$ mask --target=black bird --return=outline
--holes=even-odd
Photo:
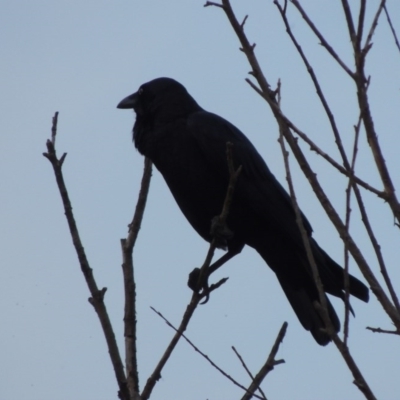
[[[158,78],[141,85],[138,91],[122,100],[117,107],[121,109],[133,109],[137,115],[133,130],[133,139],[135,146],[141,154],[151,159],[163,176],[179,207],[191,225],[204,240],[210,242],[212,238],[210,231],[212,218],[220,214],[226,193],[229,177],[226,155],[226,142],[233,143],[233,156],[235,167],[243,166],[237,182],[226,225],[233,234],[227,241],[227,253],[210,268],[214,270],[239,253],[246,244],[255,249],[275,273],[291,305],[304,328],[309,331],[320,345],[328,344],[331,338],[324,330],[325,325],[315,305],[320,300],[296,220],[290,197],[271,172],[257,150],[242,132],[223,118],[202,109],[181,84],[171,78]],[[307,232],[325,292],[344,300],[344,271],[317,243],[312,237],[312,228],[306,217],[302,215],[304,225]],[[366,302],[369,297],[368,288],[356,278],[349,275],[349,290],[352,295]],[[326,296],[330,319],[336,331],[340,331],[340,322],[334,309]]]

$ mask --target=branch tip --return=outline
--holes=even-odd
[[[248,15],[246,15],[243,20],[241,24],[240,25],[240,26],[243,31],[244,27],[244,26],[248,18]]]
[[[208,1],[204,4],[204,7],[214,6],[217,7],[224,9],[224,6],[222,4]]]

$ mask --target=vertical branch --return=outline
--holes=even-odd
[[[360,118],[355,128],[355,135],[353,148],[353,152],[349,178],[348,185],[346,189],[346,213],[345,224],[348,234],[350,227],[351,201],[351,188],[356,185],[354,183],[354,178],[355,165],[358,148],[359,130],[360,132],[361,119]],[[344,330],[344,344],[347,345],[347,341],[349,333],[349,319],[350,305],[349,300],[350,296],[349,283],[349,252],[347,243],[345,241],[344,246],[344,271],[345,307]]]
[[[371,111],[369,102],[368,91],[369,78],[367,79],[364,69],[365,65],[365,58],[371,46],[371,41],[377,25],[379,17],[385,4],[385,0],[381,1],[370,28],[364,47],[359,49],[355,49],[354,55],[356,68],[355,81],[357,89],[357,96],[362,118],[366,133],[367,140],[371,150],[375,163],[383,184],[387,196],[387,200],[395,218],[400,222],[400,204],[395,193],[395,188],[380,146]]]
[[[381,2],[375,15],[368,34],[363,49],[359,48],[358,48],[356,53],[355,51],[355,55],[358,55],[361,51],[363,54],[364,58],[372,45],[371,41],[377,27],[378,23],[378,21],[383,10],[386,2],[386,0],[381,0]],[[361,37],[360,40],[361,42]]]
[[[280,125],[280,134],[279,141],[283,155],[286,174],[286,178],[288,183],[289,191],[296,217],[296,221],[299,228],[303,243],[309,263],[311,267],[313,278],[317,288],[318,292],[321,309],[321,315],[325,325],[328,335],[332,338],[335,333],[335,330],[329,317],[327,302],[323,286],[318,269],[311,247],[308,235],[305,229],[303,221],[296,197],[290,171],[289,160],[289,154],[286,148],[282,129]]]
[[[137,359],[136,310],[136,287],[134,278],[133,261],[132,255],[134,246],[140,229],[147,200],[152,172],[152,163],[149,158],[144,158],[144,169],[138,198],[132,223],[129,226],[129,232],[126,239],[121,239],[121,244],[123,259],[122,267],[124,279],[125,305],[124,316],[125,357],[127,381],[129,392],[132,399],[139,395],[139,379]]]
[[[353,45],[353,47],[355,47],[356,41],[356,34],[353,19],[351,12],[351,10],[347,0],[342,0],[342,5],[344,12],[348,28],[350,39]]]
[[[52,165],[63,204],[65,214],[68,224],[74,247],[76,251],[82,272],[84,276],[91,295],[89,299],[90,304],[94,307],[100,321],[107,344],[110,356],[119,388],[119,398],[122,400],[129,400],[129,393],[127,389],[125,373],[112,326],[107,311],[104,301],[104,296],[107,289],[105,288],[99,290],[93,274],[93,271],[88,262],[80,237],[76,222],[73,214],[72,207],[64,180],[62,170],[62,166],[66,156],[66,152],[58,159],[56,154],[55,145],[57,130],[58,113],[56,113],[53,119],[52,134],[52,139],[46,142],[47,152],[42,155],[47,158]]]
[[[361,44],[363,33],[365,18],[366,4],[366,0],[361,0],[360,8],[359,13],[358,24],[357,31],[355,48],[359,50],[361,48]]]

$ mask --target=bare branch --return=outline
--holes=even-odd
[[[343,241],[348,241],[349,251],[357,263],[362,273],[369,284],[373,292],[379,300],[381,304],[396,326],[400,328],[400,316],[396,309],[390,301],[377,280],[362,253],[351,236],[347,231],[343,222],[322,189],[316,175],[312,170],[296,139],[290,130],[293,124],[289,120],[282,112],[277,103],[275,97],[275,93],[271,90],[267,81],[261,69],[249,42],[234,14],[229,1],[223,0],[224,10],[241,43],[259,85],[262,96],[267,102],[270,107],[282,130],[285,138],[292,150],[301,169],[308,180],[317,197],[331,221],[337,230],[340,236]],[[394,196],[394,186],[392,192],[387,192],[388,196],[388,203]]]
[[[152,172],[152,163],[150,159],[146,158],[144,160],[144,169],[142,178],[141,185],[133,219],[129,226],[129,234],[127,238],[126,246],[132,251],[134,246],[140,229],[148,194]]]
[[[384,5],[384,9],[387,19],[388,23],[392,32],[395,42],[396,45],[400,53],[400,43],[393,25],[388,11],[387,8],[386,4]]]
[[[296,218],[296,222],[300,231],[302,240],[311,269],[313,278],[316,285],[319,297],[319,301],[321,308],[321,316],[325,324],[326,331],[330,338],[336,333],[329,315],[327,301],[325,293],[316,262],[311,248],[309,236],[306,231],[300,209],[296,197],[289,164],[289,154],[286,148],[283,134],[283,130],[280,124],[280,136],[278,141],[280,143],[284,161],[287,183],[288,181],[289,192]]]
[[[396,330],[392,331],[390,330],[386,330],[379,328],[378,328],[369,327],[365,328],[375,333],[382,333],[389,334],[400,335],[400,331]]]
[[[384,7],[386,2],[386,0],[381,0],[381,2],[376,12],[368,34],[363,48],[362,53],[365,57],[365,55],[368,51],[371,45],[371,41],[377,27],[379,18]]]
[[[387,201],[397,221],[400,222],[400,204],[395,193],[395,188],[380,147],[377,134],[371,112],[368,95],[369,78],[367,79],[364,71],[365,63],[365,56],[370,46],[371,39],[376,27],[378,20],[386,0],[382,0],[376,13],[363,49],[358,51],[355,49],[354,55],[356,67],[355,81],[357,88],[357,95],[359,107],[366,133],[367,140],[374,158],[375,163],[383,184],[387,198]]]
[[[275,360],[279,347],[282,342],[287,330],[288,323],[284,322],[278,334],[274,344],[268,357],[265,364],[262,367],[253,380],[253,381],[247,390],[247,393],[243,396],[241,400],[250,400],[252,396],[248,393],[253,393],[253,396],[257,396],[254,393],[260,385],[267,374],[277,365],[286,362],[283,360]]]
[[[351,10],[347,0],[342,0],[342,5],[345,15],[349,33],[350,39],[354,48],[355,48],[356,40],[356,34],[353,19],[351,12]]]
[[[288,119],[285,119],[285,121],[290,128],[304,141],[309,145],[311,150],[315,152],[322,157],[327,161],[341,173],[349,178],[349,171],[347,170],[319,147],[309,138],[307,134],[302,131]],[[354,182],[383,199],[386,200],[387,197],[385,193],[373,187],[363,180],[356,176],[353,176]],[[250,80],[246,77],[246,81],[265,101],[266,98],[262,91]],[[282,118],[287,118],[283,115],[282,113]]]
[[[243,367],[251,379],[253,381],[254,381],[254,377],[253,375],[247,366],[242,357],[233,345],[231,348],[233,348],[232,349],[240,361]],[[258,391],[259,391],[261,395],[264,400],[267,400],[266,396],[261,387],[258,387]]]
[[[223,5],[221,4],[209,1],[207,1],[204,5],[204,7],[213,6],[223,8]]]
[[[313,83],[315,87],[316,91],[329,120],[337,146],[337,147],[342,158],[343,164],[346,170],[346,171],[350,171],[349,177],[353,178],[354,173],[351,173],[351,169],[342,141],[339,131],[336,124],[334,116],[330,108],[314,71],[312,67],[298,42],[294,36],[292,32],[288,21],[280,5],[275,1],[280,12],[286,27],[286,30],[300,55],[305,65]],[[297,0],[293,0],[293,4],[295,4],[299,9],[303,16],[303,18],[307,18],[308,23],[312,24],[308,17],[303,10]],[[319,37],[322,37],[317,30]]]
[[[353,382],[364,395],[368,400],[376,400],[376,398],[369,386],[351,355],[348,346],[342,341],[340,339],[338,335],[334,335],[333,340],[353,375],[354,379]]]
[[[314,33],[320,41],[322,46],[325,47],[328,52],[351,78],[354,78],[354,73],[350,69],[338,55],[335,51],[330,45],[311,20],[305,11],[297,0],[290,0],[293,4],[298,10],[303,18]],[[277,6],[283,19],[286,20],[286,16],[282,9],[282,8],[277,0],[273,1]],[[286,30],[289,25],[285,21]]]
[[[123,260],[122,267],[124,279],[125,306],[124,315],[125,358],[127,382],[129,391],[132,399],[139,395],[139,376],[137,360],[136,314],[136,286],[134,278],[133,263],[132,253],[141,225],[146,204],[151,179],[152,165],[151,160],[145,157],[144,164],[144,169],[138,198],[132,222],[129,226],[129,232],[126,239],[121,239],[121,245]]]
[[[182,333],[181,334],[181,335],[193,349],[197,352],[204,358],[218,371],[235,385],[244,390],[244,391],[248,391],[247,390],[244,386],[239,383],[227,373],[212,361],[209,356],[208,356],[204,353],[196,346],[195,346],[193,342],[188,339],[187,336]],[[179,330],[174,327],[161,313],[152,307],[149,307],[166,322],[166,324],[178,333],[179,333]],[[257,399],[263,400],[263,398],[259,396],[254,394],[254,397],[259,398]]]
[[[355,134],[353,148],[353,152],[351,164],[349,180],[348,181],[348,185],[346,189],[346,210],[345,225],[348,233],[350,228],[351,200],[351,189],[354,185],[353,179],[357,154],[358,150],[358,145],[359,135],[361,123],[361,115],[355,128]],[[344,246],[344,286],[345,296],[344,301],[345,307],[344,330],[344,344],[347,345],[347,341],[349,333],[349,316],[351,307],[349,301],[350,296],[349,269],[349,253],[347,244],[345,241]]]
[[[151,375],[148,379],[144,388],[141,394],[141,400],[147,400],[150,396],[152,391],[156,383],[161,377],[161,372],[177,344],[183,333],[186,329],[193,314],[199,303],[200,299],[200,295],[194,292],[191,300],[186,309],[179,327],[176,331],[176,333],[170,342],[168,346],[156,367]]]
[[[59,112],[55,112],[55,113],[52,119],[51,137],[51,141],[53,145],[53,147],[55,147],[56,141],[57,130],[58,118]]]
[[[361,0],[360,8],[359,13],[358,23],[356,39],[355,47],[358,52],[361,47],[361,44],[365,20],[366,2],[366,0]]]
[[[65,153],[59,160],[57,157],[54,145],[57,131],[58,112],[53,118],[52,135],[52,140],[46,140],[47,152],[43,154],[52,164],[56,180],[63,204],[65,213],[74,247],[76,251],[82,272],[84,276],[91,295],[89,301],[94,308],[99,318],[107,344],[110,356],[119,388],[119,396],[121,400],[130,400],[124,369],[113,330],[104,301],[104,296],[107,289],[105,288],[99,290],[93,274],[93,271],[88,262],[80,237],[76,222],[73,214],[72,207],[64,180],[62,169],[62,165],[66,155]]]
[[[290,121],[282,112],[268,83],[259,65],[253,50],[233,12],[229,0],[222,0],[225,12],[240,41],[244,53],[247,57],[252,69],[252,73],[258,81],[260,91],[270,107],[277,121],[283,136],[291,148],[296,159],[328,216],[338,232],[341,238],[348,246],[350,252],[359,266],[362,273],[370,285],[371,289],[397,328],[400,328],[400,315],[392,304],[377,280],[360,250],[352,238],[330,201],[325,194],[315,174],[312,170],[308,162],[291,131]],[[350,354],[348,347],[334,334],[332,338],[341,353],[353,375],[357,386],[369,400],[375,398]],[[352,42],[355,48],[356,38],[353,21],[347,0],[341,0],[344,9]],[[391,180],[385,175],[383,179],[386,193],[395,213],[397,201],[394,195],[394,188],[390,186]],[[367,125],[373,120],[368,118],[369,110],[368,102],[360,102],[364,125],[368,131]],[[363,85],[367,82],[364,75],[360,76],[360,65],[357,65],[356,82]],[[364,100],[363,93],[359,97]]]
[[[388,289],[394,305],[399,313],[400,311],[400,305],[398,297],[390,279],[382,253],[381,248],[375,235],[369,220],[368,214],[365,208],[362,196],[357,185],[352,182],[352,187],[355,194],[363,223],[368,235],[376,255],[380,268],[381,273],[385,281],[386,285]],[[356,136],[360,135],[359,134],[361,122],[361,113],[359,119],[357,126],[356,125],[355,129]],[[349,177],[349,185],[351,183]],[[346,250],[347,246],[345,242]]]

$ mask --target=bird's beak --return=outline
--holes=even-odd
[[[138,96],[137,92],[125,98],[122,101],[121,100],[117,106],[117,108],[122,109],[135,109],[136,106],[138,102]]]

